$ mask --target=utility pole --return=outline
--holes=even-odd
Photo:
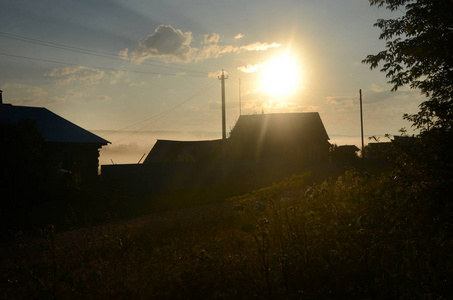
[[[226,111],[225,104],[225,79],[228,79],[228,77],[225,77],[223,68],[222,70],[222,75],[219,77],[218,77],[221,82],[221,88],[222,106],[222,139],[225,140],[226,140],[226,116],[225,109]]]
[[[226,114],[225,109],[226,111],[225,104],[225,79],[229,79],[224,75],[224,71],[222,68],[222,74],[219,78],[220,81],[221,79],[221,87],[222,109],[222,141],[223,139],[222,146],[222,180],[225,181],[227,177],[227,173],[226,152]]]
[[[366,159],[365,158],[364,147],[364,142],[363,125],[363,121],[362,104],[362,92],[360,88],[359,92],[360,98],[360,110],[361,128],[361,136],[362,150],[361,148],[362,156],[362,160]]]

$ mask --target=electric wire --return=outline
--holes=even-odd
[[[12,34],[0,31],[0,37],[2,37],[39,45],[65,50],[91,55],[122,61],[129,61],[118,57],[118,54],[117,54],[69,45],[33,38]],[[148,60],[138,63],[141,65],[147,65],[161,68],[172,69],[180,71],[186,71],[200,74],[200,76],[184,74],[182,76],[199,77],[203,77],[207,75],[205,71],[198,71],[204,67],[200,66],[197,66],[197,70],[193,70],[186,66],[181,64],[169,62],[162,62],[146,59]],[[242,72],[238,72],[236,67],[232,67],[230,68],[235,71],[229,71],[228,74],[231,79],[245,79],[244,81],[252,84],[256,84],[260,81],[256,78],[252,78],[252,75]],[[44,62],[75,66],[79,66],[79,64],[43,59],[17,55],[5,53],[0,53],[0,55],[8,56],[17,58],[26,59]],[[141,71],[123,70],[115,68],[99,67],[91,67],[95,68],[114,71],[120,71],[143,74],[160,74],[168,76],[173,76],[176,74],[163,74],[159,72]],[[308,91],[315,92],[342,93],[351,93],[354,91],[344,91],[312,89]],[[203,68],[207,70],[211,68]]]
[[[0,32],[0,37],[12,39],[24,42],[60,49],[85,54],[92,55],[100,57],[112,59],[124,62],[129,60],[118,57],[118,54],[110,53],[101,51],[78,47],[57,43],[52,42],[38,39],[31,38],[10,34],[4,32]],[[197,70],[190,69],[188,66],[181,67],[182,65],[176,63],[152,61],[149,60],[138,63],[142,65],[147,65],[161,68],[172,69],[180,71],[185,71],[202,74],[206,75],[206,72]]]
[[[86,65],[82,65],[85,67],[96,69],[112,71],[120,71],[128,73],[147,74],[167,76],[174,76],[178,74],[171,74],[154,71],[146,71],[128,70],[115,68],[95,66]],[[1,52],[0,51],[0,55],[17,58],[37,61],[41,62],[58,64],[72,66],[82,66],[81,64],[70,63],[68,62],[64,62],[52,60],[37,58],[25,56],[17,55]],[[195,75],[187,75],[187,74],[184,76],[197,77],[205,77],[207,76]]]
[[[213,82],[199,90],[191,96],[183,101],[174,106],[169,109],[162,112],[151,117],[146,120],[133,124],[121,129],[107,134],[108,135],[115,133],[117,133],[129,128],[133,127],[137,125],[142,124],[155,118],[158,118],[134,131],[130,134],[112,143],[113,144],[117,143],[124,140],[141,131],[145,128],[148,127],[157,122],[178,108],[188,102],[210,89],[215,85],[217,84],[217,82]]]

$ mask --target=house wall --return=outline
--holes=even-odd
[[[324,162],[328,160],[329,144],[326,140],[314,141],[299,141],[289,140],[281,142],[269,141],[256,142],[252,140],[250,141],[238,141],[230,140],[228,146],[228,156],[230,160],[239,161],[248,160],[252,160],[256,162],[274,161],[279,162],[311,163],[318,162]]]
[[[96,144],[82,143],[46,143],[46,155],[48,160],[48,164],[49,172],[61,168],[69,171],[73,174],[73,179],[79,182],[93,182],[98,180],[99,154],[99,149],[101,146]]]

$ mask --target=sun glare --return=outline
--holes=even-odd
[[[288,55],[284,55],[274,59],[268,63],[266,63],[262,70],[262,78],[261,80],[263,88],[267,93],[273,96],[285,96],[296,90],[300,84],[301,76],[300,67],[296,59]]]

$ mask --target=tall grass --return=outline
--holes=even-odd
[[[372,176],[350,170],[339,178],[313,183],[308,174],[293,177],[263,189],[230,199],[234,207],[230,210],[208,209],[200,211],[190,218],[168,217],[164,220],[151,220],[138,227],[117,229],[97,233],[97,238],[89,234],[69,245],[61,243],[51,227],[41,233],[45,242],[33,258],[18,257],[12,262],[4,262],[1,283],[1,298],[46,298],[185,299],[298,299],[354,298],[379,299],[410,298],[445,299],[451,297],[452,252],[451,225],[451,207],[445,206],[440,210],[419,197],[425,193],[420,186],[408,186],[398,178],[386,176]]]

